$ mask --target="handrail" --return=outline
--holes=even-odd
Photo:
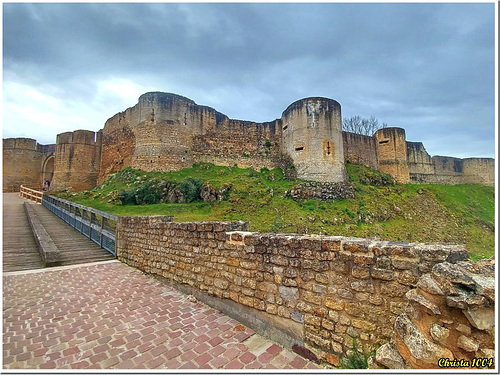
[[[116,227],[119,217],[90,207],[85,206],[47,194],[43,194],[42,206],[44,206],[61,219],[97,244],[112,254],[116,257]],[[115,222],[114,228],[110,225],[110,221]],[[101,217],[99,221],[98,215]]]
[[[44,192],[40,191],[26,187],[22,184],[20,187],[20,196],[27,199],[34,201],[38,203],[42,203]]]

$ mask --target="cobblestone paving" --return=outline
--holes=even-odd
[[[3,276],[3,369],[260,369],[320,369],[317,365],[267,339],[260,336],[231,318],[199,302],[193,301],[187,296],[139,271],[116,261],[76,266],[55,269],[19,272]]]

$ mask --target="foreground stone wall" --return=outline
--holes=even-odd
[[[407,305],[406,293],[417,284],[419,277],[430,271],[435,264],[445,261],[453,263],[468,257],[466,250],[459,245],[413,244],[327,236],[306,236],[290,234],[263,234],[240,231],[248,228],[244,222],[230,223],[213,222],[199,223],[173,223],[170,217],[122,217],[118,226],[117,259],[146,272],[161,276],[171,281],[191,286],[210,295],[236,302],[241,305],[287,321],[290,329],[300,333],[305,344],[322,359],[338,367],[340,357],[345,356],[352,347],[354,336],[364,353],[368,354],[392,338],[397,317],[404,311]]]

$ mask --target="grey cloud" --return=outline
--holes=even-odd
[[[119,77],[144,85],[144,92],[152,89],[175,92],[234,117],[257,121],[267,121],[279,116],[289,103],[306,96],[326,96],[340,101],[345,115],[374,115],[390,125],[416,126],[414,140],[425,140],[425,132],[419,133],[421,128],[447,131],[445,124],[454,122],[458,128],[474,122],[486,135],[494,132],[494,4],[256,4],[201,3],[170,4],[34,4],[10,3],[3,5],[4,29],[4,81],[19,82],[42,88],[61,100],[93,102],[100,81]],[[94,104],[104,112],[116,110],[111,96]],[[437,111],[435,118],[421,115]],[[488,151],[493,155],[494,145]]]

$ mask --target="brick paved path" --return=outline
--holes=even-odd
[[[122,369],[206,369],[213,368],[236,369],[319,369],[317,365],[259,335],[218,311],[196,301],[191,302],[189,297],[139,271],[116,261],[93,264],[7,274],[3,276],[3,365],[5,369],[91,369],[95,368]]]

